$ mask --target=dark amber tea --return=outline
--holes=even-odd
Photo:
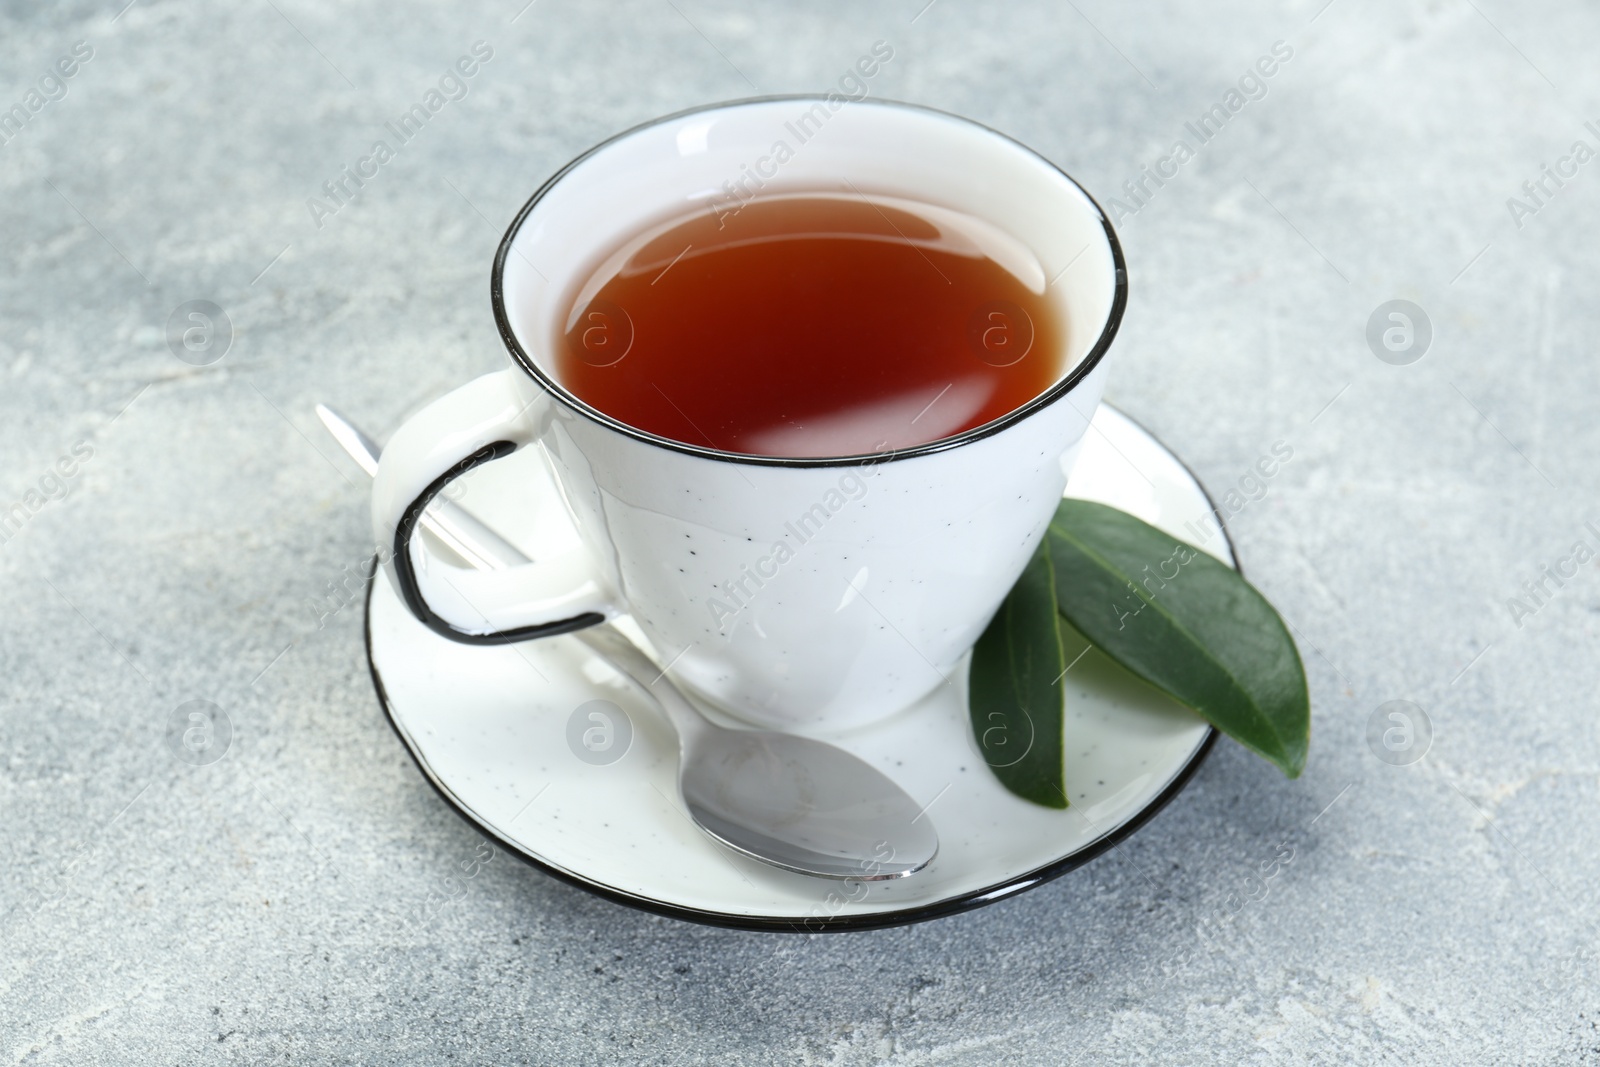
[[[665,223],[633,238],[608,257],[573,302],[558,352],[558,377],[578,398],[622,422],[664,437],[733,452],[795,457],[841,456],[897,449],[949,437],[1003,416],[1045,391],[1061,375],[1065,334],[1059,302],[1046,296],[1049,280],[1031,251],[1015,238],[968,215],[899,200],[808,194],[754,200],[733,211],[699,214]]]

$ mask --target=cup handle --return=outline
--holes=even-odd
[[[482,463],[501,458],[535,441],[550,400],[544,391],[527,401],[518,369],[510,368],[473,380],[430,404],[400,427],[383,450],[373,484],[372,519],[376,543],[389,549],[383,566],[389,580],[411,613],[436,633],[467,644],[500,644],[560,634],[598,624],[616,612],[614,599],[590,552],[584,549],[494,572],[463,568],[429,557],[413,536],[428,504],[451,480]],[[542,503],[542,513],[565,508],[554,496]]]

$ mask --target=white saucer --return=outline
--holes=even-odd
[[[940,837],[940,853],[930,866],[911,877],[885,882],[835,882],[782,872],[718,846],[691,822],[677,795],[676,739],[662,715],[582,644],[566,636],[508,646],[472,646],[449,641],[412,619],[386,581],[370,583],[366,647],[379,696],[397,733],[440,795],[499,845],[555,876],[623,904],[684,919],[748,929],[861,929],[914,922],[973,908],[1044,883],[1090,860],[1135,831],[1182,789],[1210,748],[1216,732],[1191,712],[1146,686],[1092,649],[1066,675],[1066,778],[1072,806],[1058,812],[1008,794],[985,765],[971,736],[962,671],[960,692],[945,689],[882,722],[844,734],[819,734],[879,766],[927,808]],[[1170,451],[1122,413],[1103,405],[1094,418],[1066,494],[1120,507],[1236,566],[1232,548],[1201,485]],[[461,501],[503,532],[553,526],[519,510],[530,474],[542,465],[531,448],[473,473]],[[598,699],[625,710],[633,734],[624,755],[607,765],[581,760],[567,740],[576,709]],[[572,535],[554,530],[555,537],[514,539],[533,558],[551,555]],[[1073,636],[1069,662],[1086,644]]]

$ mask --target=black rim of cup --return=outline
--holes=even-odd
[[[698,106],[645,122],[604,140],[574,158],[543,183],[514,217],[497,249],[491,276],[491,300],[498,331],[517,364],[562,405],[600,424],[643,443],[708,459],[771,467],[817,467],[852,466],[905,459],[959,447],[1000,432],[1067,396],[1100,363],[1118,332],[1127,304],[1128,282],[1122,248],[1106,213],[1088,190],[1049,159],[1015,139],[979,122],[936,108],[894,100],[853,101],[846,105],[903,108],[942,116],[986,131],[1020,148],[1071,182],[1096,211],[1111,252],[1114,271],[1113,303],[1100,334],[1084,357],[1065,375],[1044,392],[997,419],[955,435],[884,453],[821,457],[784,457],[732,452],[671,439],[639,429],[609,415],[578,398],[537,364],[512,329],[506,309],[503,287],[504,268],[522,224],[553,187],[582,162],[609,145],[640,131],[698,113],[780,101],[826,101],[826,97],[816,94],[782,94],[739,99]]]

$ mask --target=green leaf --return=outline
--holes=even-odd
[[[1063,688],[1058,683],[1065,669],[1056,599],[1057,581],[1046,545],[1041,545],[974,648],[969,677],[969,713],[980,753],[1004,786],[1014,794],[1047,807],[1065,808],[1068,804],[1064,783]]]
[[[1224,733],[1274,763],[1291,779],[1304,768],[1309,741],[1310,707],[1304,671],[1296,646],[1280,616],[1254,587],[1227,565],[1124,512],[1089,501],[1063,500],[1045,540],[1053,566],[1057,605],[1062,615],[1099,649],[1141,678],[1191,708]]]

